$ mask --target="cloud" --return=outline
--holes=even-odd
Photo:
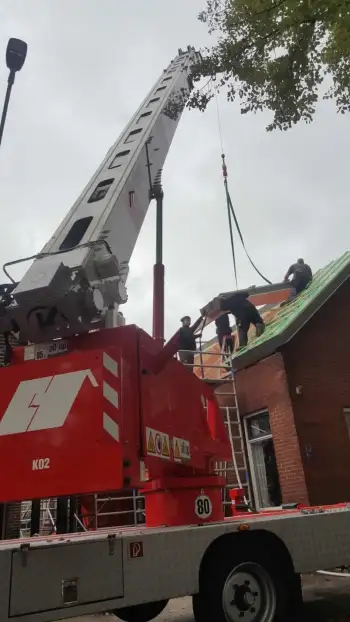
[[[5,50],[10,35],[28,41],[28,57],[22,72],[17,76],[0,154],[0,174],[2,234],[0,256],[1,263],[39,251],[58,225],[160,74],[180,48],[190,44],[201,47],[211,42],[204,27],[196,18],[205,0],[153,0],[149,3],[142,0],[30,0],[2,0],[0,11],[0,49]],[[237,105],[229,104],[220,96],[219,106],[231,195],[248,249],[259,268],[272,280],[281,280],[287,266],[300,254],[316,269],[348,249],[349,210],[348,205],[348,147],[350,136],[350,117],[337,117],[332,102],[320,104],[315,123],[309,126],[301,125],[286,133],[266,134],[267,115],[241,116]],[[216,108],[213,104],[205,114],[185,110],[164,168],[164,259],[166,267],[166,331],[168,336],[175,331],[184,312],[196,317],[199,309],[218,292],[235,288],[221,168],[221,149]],[[129,300],[124,310],[126,318],[150,331],[152,322],[152,269],[155,253],[155,208],[151,206],[132,258],[129,282]],[[249,264],[235,235],[240,287],[261,283]],[[0,67],[0,82],[5,93],[7,72],[4,62]]]

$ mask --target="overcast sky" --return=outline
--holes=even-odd
[[[17,76],[0,154],[1,226],[0,263],[39,252],[69,209],[110,147],[178,49],[189,44],[200,47],[211,43],[205,26],[196,20],[205,0],[33,0],[0,0],[0,55],[4,54],[9,36],[18,37],[28,41],[28,57],[22,72]],[[350,116],[337,116],[333,103],[321,103],[313,125],[301,125],[286,133],[265,133],[269,115],[241,116],[238,107],[227,103],[222,95],[219,102],[231,194],[248,249],[260,270],[272,281],[281,281],[287,267],[301,255],[315,270],[349,249],[349,224]],[[186,110],[181,120],[164,169],[165,214],[164,221],[164,258],[166,269],[166,332],[168,336],[177,329],[181,315],[189,313],[196,319],[200,308],[219,292],[235,289],[221,171],[220,146],[216,108],[213,104],[204,114]],[[132,259],[128,284],[129,300],[123,310],[128,320],[150,331],[152,315],[152,268],[154,260],[155,210],[151,205]],[[263,284],[238,247],[239,287]],[[7,69],[3,61],[0,65],[0,101],[6,92]]]

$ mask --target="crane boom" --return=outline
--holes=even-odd
[[[153,187],[159,182],[164,163],[182,112],[192,87],[191,67],[198,59],[198,54],[190,45],[186,51],[179,50],[178,55],[164,71],[118,139],[107,153],[106,157],[58,228],[12,292],[12,300],[2,321],[3,331],[12,321],[19,328],[24,339],[34,343],[59,337],[67,337],[105,326],[105,320],[108,309],[115,309],[127,300],[126,283],[129,262],[151,200]]]

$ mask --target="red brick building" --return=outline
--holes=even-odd
[[[234,355],[233,362],[240,415],[244,431],[251,495],[258,507],[267,507],[289,502],[330,503],[350,500],[350,335],[346,329],[350,314],[350,251],[316,273],[310,286],[293,301],[282,307],[278,305],[262,312],[266,325],[265,334],[258,339],[251,335],[248,346]]]

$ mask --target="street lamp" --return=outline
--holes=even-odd
[[[0,124],[0,146],[1,144],[6,118],[13,84],[14,84],[16,72],[21,70],[25,61],[27,53],[27,43],[19,39],[14,38],[10,38],[6,50],[6,64],[9,70],[8,84],[5,97],[1,119]]]

